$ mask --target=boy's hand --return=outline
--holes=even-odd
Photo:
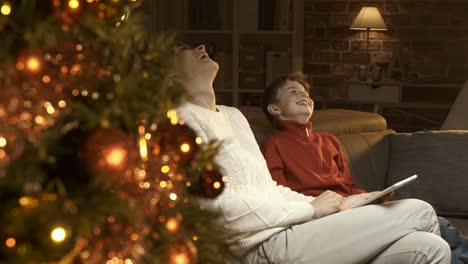
[[[315,213],[314,214],[314,218],[320,218],[337,212],[341,210],[341,205],[343,201],[343,197],[340,195],[332,191],[327,190],[313,200],[311,203],[314,208]]]

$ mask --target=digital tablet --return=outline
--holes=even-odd
[[[396,183],[385,189],[379,193],[371,196],[360,204],[355,205],[354,207],[357,207],[372,203],[373,202],[382,197],[383,197],[388,194],[413,181],[417,179],[418,175],[414,175],[407,178]]]

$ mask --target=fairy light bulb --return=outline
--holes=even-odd
[[[105,158],[105,160],[109,166],[113,167],[118,168],[122,167],[127,155],[127,151],[124,148],[120,147],[113,147],[106,153]]]
[[[7,141],[5,137],[1,136],[0,137],[0,148],[2,148],[6,146],[7,145]]]
[[[179,120],[177,112],[174,110],[172,109],[167,111],[167,116],[170,120],[170,122],[172,125],[176,125],[177,124]]]
[[[171,168],[167,165],[163,165],[161,168],[161,172],[164,173],[168,173],[170,169]]]
[[[166,228],[170,233],[174,233],[177,232],[180,226],[180,223],[176,217],[172,217],[168,219],[165,226],[166,226]]]
[[[183,143],[182,145],[181,143],[180,150],[184,153],[186,153],[190,151],[190,145],[187,143]]]
[[[8,16],[11,12],[11,5],[8,1],[4,1],[6,2],[3,2],[0,8],[1,15],[2,13],[3,15]]]
[[[8,248],[12,248],[15,247],[16,243],[16,240],[14,238],[10,237],[6,239],[5,244]]]
[[[148,153],[147,142],[145,138],[143,137],[142,136],[139,140],[139,144],[140,156],[143,161],[147,161],[148,157]]]
[[[39,58],[35,56],[30,56],[32,57],[27,58],[26,63],[26,69],[34,73],[39,71],[41,66],[41,64]]]
[[[64,241],[67,236],[65,229],[62,227],[55,227],[51,232],[50,236],[53,241],[57,243],[60,243]]]
[[[71,9],[75,9],[79,8],[80,3],[79,2],[78,0],[70,0],[69,2],[68,0],[68,5]]]
[[[170,261],[171,264],[189,264],[190,262],[190,260],[188,256],[185,252],[180,252],[182,253],[177,253],[172,255]]]

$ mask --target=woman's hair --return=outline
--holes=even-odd
[[[280,88],[284,87],[287,81],[295,81],[299,83],[304,87],[306,91],[310,92],[310,86],[306,80],[306,76],[301,72],[293,72],[293,73],[281,77],[276,80],[266,87],[263,98],[262,109],[264,113],[272,125],[275,121],[275,117],[269,113],[268,109],[268,105],[274,103],[278,103],[277,95]]]

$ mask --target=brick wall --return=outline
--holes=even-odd
[[[431,79],[452,82],[468,79],[468,1],[464,0],[377,0],[362,1],[352,0],[305,0],[304,72],[311,77],[313,88],[313,95],[317,98],[328,96],[330,89],[335,96],[342,97],[347,93],[345,81],[357,75],[360,65],[367,65],[371,63],[389,63],[395,50],[399,50],[407,68],[407,72],[412,78]],[[362,6],[375,6],[380,10],[389,31],[371,32],[369,52],[366,52],[366,32],[350,30],[349,27]]]

